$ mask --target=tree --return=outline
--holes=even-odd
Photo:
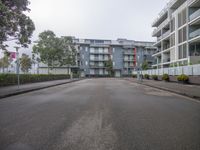
[[[143,70],[147,70],[149,66],[147,61],[145,60],[142,64],[142,68]]]
[[[111,59],[109,59],[106,63],[105,61],[105,65],[106,69],[108,72],[110,76],[114,76],[113,63]]]
[[[59,42],[57,38],[56,40],[56,36],[53,32],[53,31],[48,30],[39,34],[39,40],[38,40],[36,45],[33,46],[33,53],[41,55],[40,56],[41,62],[42,62],[48,66],[48,73],[49,71],[49,67],[52,67],[56,65],[55,62],[59,61],[61,55],[58,50],[58,49],[54,48],[60,43],[56,43]]]
[[[3,74],[5,72],[5,68],[8,68],[12,60],[10,58],[10,53],[8,51],[4,51],[4,57],[0,59],[0,68],[4,69],[3,70]]]
[[[48,66],[48,71],[50,67],[52,69],[57,66],[59,66],[60,67],[66,65],[73,65],[77,62],[75,62],[76,58],[75,59],[76,54],[76,50],[74,45],[73,40],[71,37],[64,37],[60,38],[56,37],[56,36],[53,31],[48,30],[39,34],[39,40],[38,40],[36,45],[33,46],[33,53],[38,54],[39,54],[41,61],[42,62]]]
[[[35,27],[33,21],[27,16],[24,13],[31,10],[27,7],[29,5],[29,1],[27,0],[0,0],[0,48],[2,49],[6,49],[7,45],[4,43],[7,41],[17,41],[15,42],[23,47],[27,47],[29,46],[27,45],[31,43],[30,37],[31,39],[32,34],[35,29]]]
[[[59,38],[60,42],[60,48],[62,52],[62,59],[60,61],[60,66],[67,65],[75,65],[76,63],[76,56],[77,52],[74,44],[73,41],[72,37],[68,36],[63,37]]]
[[[22,54],[22,57],[20,59],[20,63],[21,69],[24,73],[28,73],[29,69],[33,68],[32,67],[32,61],[30,57],[29,59],[29,56],[25,54]]]

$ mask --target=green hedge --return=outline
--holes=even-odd
[[[65,79],[69,79],[70,77],[70,75],[50,75],[42,74],[36,75],[24,74],[20,74],[20,84],[31,83],[47,81],[58,80]],[[16,85],[17,83],[17,75],[15,74],[0,74],[0,86]]]

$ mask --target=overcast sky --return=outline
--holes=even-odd
[[[153,29],[151,25],[153,21],[161,10],[166,4],[168,0],[30,0],[31,3],[29,7],[32,11],[28,14],[34,22],[36,27],[32,40],[36,40],[39,33],[43,31],[48,29],[53,31],[58,36],[70,36],[68,35],[74,36],[78,38],[87,38],[106,39],[110,39],[114,40],[118,38],[125,38],[133,40],[148,41],[155,41],[151,36]],[[31,51],[31,46],[30,48],[25,51]]]

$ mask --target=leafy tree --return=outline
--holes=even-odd
[[[106,63],[105,61],[105,65],[106,69],[108,72],[110,76],[114,76],[113,63],[111,59],[109,59]]]
[[[147,61],[144,61],[142,64],[142,68],[143,70],[147,70],[149,66]]]
[[[57,46],[60,46],[60,50],[62,51],[62,58],[63,59],[59,60],[60,64],[60,66],[67,65],[75,65],[76,63],[76,56],[77,52],[74,44],[73,41],[72,37],[68,36],[63,37],[59,38],[60,42],[60,45]]]
[[[8,51],[4,51],[4,57],[0,59],[0,68],[4,69],[3,70],[3,74],[5,72],[5,68],[8,68],[12,60],[10,58],[10,53]]]
[[[15,40],[17,44],[21,45],[23,47],[28,47],[28,43],[29,45],[31,42],[30,37],[31,39],[32,34],[35,29],[35,27],[33,21],[24,13],[31,10],[27,7],[29,5],[29,1],[27,0],[0,0],[0,44],[0,48],[2,49],[6,49],[7,45],[5,43],[6,41],[10,41]]]
[[[48,30],[46,31],[45,31],[39,34],[39,40],[38,40],[36,45],[33,46],[33,53],[41,55],[40,56],[41,62],[42,62],[48,66],[48,71],[49,69],[49,67],[53,67],[55,65],[54,62],[59,60],[58,56],[58,52],[56,48],[55,47],[57,40],[56,41],[56,36],[53,32],[53,31]]]
[[[39,54],[41,62],[42,62],[48,66],[48,71],[50,67],[52,69],[56,66],[73,65],[75,64],[76,50],[73,41],[74,40],[70,37],[66,37],[58,38],[53,32],[53,31],[48,30],[39,34],[39,40],[38,40],[36,45],[33,46],[33,53]]]
[[[24,73],[28,73],[29,69],[33,68],[32,67],[32,61],[30,57],[29,59],[29,56],[25,54],[22,54],[22,57],[20,59],[20,63],[21,69]]]

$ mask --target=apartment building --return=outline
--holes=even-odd
[[[94,77],[95,76],[106,76],[109,74],[108,71],[106,64],[109,60],[113,62],[113,68],[115,77],[119,77],[124,76],[131,75],[134,70],[138,67],[145,61],[148,63],[149,67],[155,62],[154,58],[152,56],[153,52],[154,54],[157,48],[153,47],[153,43],[151,42],[143,42],[124,39],[113,40],[109,40],[87,39],[74,39],[75,44],[77,48],[78,54],[78,65],[82,76]]]
[[[108,69],[106,63],[111,62],[113,67],[114,75],[115,77],[128,76],[132,75],[132,72],[141,67],[142,63],[147,62],[149,69],[155,63],[155,59],[151,56],[156,52],[157,48],[153,46],[154,42],[148,42],[136,41],[124,39],[110,40],[88,39],[79,39],[74,37],[73,39],[75,46],[77,50],[76,65],[74,66],[69,66],[55,67],[49,71],[47,65],[40,63],[39,68],[39,73],[46,74],[49,72],[52,74],[69,74],[72,72],[76,73],[80,73],[82,77],[103,77],[109,75]]]
[[[187,65],[191,64],[200,63],[200,0],[171,0],[166,6],[160,13],[159,15],[154,21],[152,25],[155,28],[152,35],[157,38],[157,42],[153,45],[158,48],[156,52],[153,56],[157,61],[153,66],[159,68],[164,68],[172,66]]]

